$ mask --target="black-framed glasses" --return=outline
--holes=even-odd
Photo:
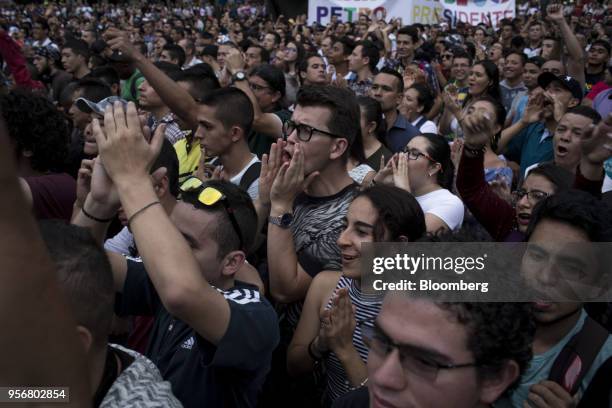
[[[408,345],[397,344],[388,336],[371,320],[367,320],[359,323],[363,341],[371,352],[384,359],[397,348],[400,362],[404,373],[413,373],[428,381],[434,382],[440,370],[448,370],[482,366],[475,362],[455,364],[456,363],[444,363],[437,361],[436,357],[428,355],[427,351],[420,348]]]
[[[191,176],[182,183],[180,187],[181,192],[192,192],[199,189],[203,189],[198,194],[198,201],[205,206],[211,207],[220,203],[222,204],[239,239],[241,249],[245,251],[243,237],[239,225],[232,209],[229,204],[226,196],[219,190],[211,186],[205,187],[203,182],[199,179],[197,177]]]
[[[531,190],[527,191],[526,189],[517,189],[513,194],[516,202],[520,201],[526,194],[529,201],[532,205],[536,204],[541,201],[548,197],[551,194],[538,190]]]
[[[263,86],[250,82],[249,83],[249,87],[250,87],[252,91],[260,91],[268,89],[272,89],[268,86]]]
[[[438,163],[437,161],[427,154],[423,153],[418,150],[414,148],[409,148],[406,146],[403,151],[406,153],[409,160],[414,160],[414,161],[418,160],[421,156],[426,158],[428,160],[433,163]]]
[[[295,123],[295,122],[291,120],[286,120],[283,125],[283,134],[287,139],[293,132],[297,130],[297,139],[303,142],[307,142],[311,140],[314,131],[328,136],[334,138],[345,138],[327,131],[321,130],[308,125]]]

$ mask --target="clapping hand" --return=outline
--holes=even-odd
[[[352,338],[356,327],[356,323],[354,309],[349,297],[347,288],[340,288],[333,297],[331,308],[323,311],[320,317],[321,325],[319,333],[319,346],[325,350],[331,350],[337,354],[353,346]]]
[[[294,145],[293,155],[290,162],[282,164],[275,178],[270,191],[270,198],[273,211],[276,209],[281,213],[287,212],[291,209],[296,196],[307,188],[310,184],[319,174],[319,172],[314,172],[308,175],[305,174],[304,153],[299,142]]]
[[[281,137],[276,142],[272,144],[269,154],[265,154],[262,156],[260,177],[259,178],[259,202],[266,206],[270,206],[270,197],[271,189],[277,174],[281,167],[281,158],[283,150],[287,143]]]
[[[113,107],[107,107],[104,117],[104,129],[101,129],[98,118],[93,120],[93,129],[105,170],[116,185],[135,185],[148,179],[149,171],[161,148],[163,142],[166,124],[158,126],[150,142],[147,141],[151,132],[148,127],[142,127],[134,104],[129,101],[126,112],[121,103],[117,102]]]
[[[393,181],[395,186],[399,188],[403,189],[409,192],[411,191],[410,186],[409,174],[408,161],[408,153],[399,153],[397,160],[397,164],[394,160],[390,160],[392,165],[393,173]]]

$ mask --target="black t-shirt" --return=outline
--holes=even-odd
[[[164,379],[171,383],[173,392],[186,408],[194,407],[255,407],[257,398],[270,367],[272,353],[279,341],[279,332],[276,312],[255,287],[238,281],[231,290],[222,291],[231,309],[230,322],[227,331],[217,346],[211,344],[185,323],[169,314],[161,303],[160,299],[141,262],[128,260],[128,268],[123,293],[117,298],[116,311],[117,315],[155,315],[155,320],[146,354],[158,367]]]
[[[603,81],[605,78],[605,69],[599,73],[595,74],[590,74],[585,71],[585,83],[584,96],[586,96],[591,90],[593,86],[594,85],[599,82]]]
[[[268,154],[270,150],[271,146],[276,140],[268,135],[261,133],[252,131],[248,138],[248,143],[250,151],[258,156],[259,159],[261,159],[263,154]],[[279,117],[283,123],[291,118],[291,112],[285,109],[273,112],[273,113]]]

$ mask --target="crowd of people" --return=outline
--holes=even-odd
[[[519,3],[515,18],[474,26],[462,22],[402,25],[401,19],[379,13],[360,14],[348,23],[333,15],[328,25],[309,24],[305,15],[275,16],[256,0],[222,5],[204,1],[13,5],[0,10],[0,55],[2,62],[0,165],[3,179],[0,308],[5,331],[0,344],[5,362],[1,385],[71,385],[70,404],[81,407],[459,407],[612,407],[612,308],[608,302],[442,302],[401,293],[374,295],[362,288],[363,243],[528,242],[536,273],[528,279],[543,287],[553,287],[564,279],[586,281],[597,287],[609,287],[612,271],[581,264],[563,249],[568,245],[612,242],[612,1],[581,0],[571,4]]]

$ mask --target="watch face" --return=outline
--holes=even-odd
[[[246,77],[244,72],[238,72],[236,75],[236,79],[240,80],[244,80]]]
[[[291,224],[293,217],[293,215],[289,213],[286,213],[281,216],[280,222],[282,226],[288,226]]]

